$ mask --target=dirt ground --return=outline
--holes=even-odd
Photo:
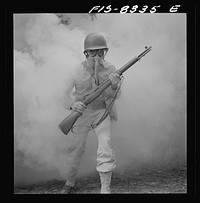
[[[113,172],[111,188],[111,194],[138,194],[153,193],[151,194],[160,193],[187,193],[187,171],[185,167],[181,168],[163,169],[142,169],[138,171],[128,170],[126,172],[120,173]],[[43,183],[30,185],[24,187],[15,187],[14,194],[59,194],[65,182],[63,181],[54,180]],[[100,182],[99,177],[97,173],[91,175],[77,179],[76,185],[74,189],[73,194],[98,194],[100,190]]]

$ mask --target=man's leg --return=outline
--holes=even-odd
[[[109,115],[95,130],[98,140],[97,160],[97,166],[96,168],[99,173],[101,182],[101,194],[109,194],[110,192],[110,188],[112,172],[116,166],[116,162],[115,155],[114,151],[111,146],[111,123]]]
[[[85,150],[86,142],[88,134],[88,132],[73,134],[70,131],[70,135],[66,135],[70,137],[68,137],[67,157],[66,158],[68,169],[65,186],[61,192],[63,194],[67,194],[71,193],[71,191],[75,184],[75,181],[78,170],[78,168]],[[81,128],[89,125],[89,119],[86,114],[85,116],[80,117],[75,124],[76,126],[80,125],[80,129]]]
[[[72,141],[74,141],[72,145],[68,148],[67,157],[68,172],[66,178],[66,182],[64,187],[61,193],[64,194],[69,194],[75,185],[75,181],[78,170],[81,160],[82,157],[84,153],[86,144],[86,139],[87,135],[83,134],[85,135],[72,135],[74,136],[78,136]]]

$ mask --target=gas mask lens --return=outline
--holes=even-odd
[[[98,49],[96,50],[88,50],[88,52],[89,56],[94,57],[98,54],[99,57],[103,57],[105,53],[106,52],[102,49]]]

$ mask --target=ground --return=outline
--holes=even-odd
[[[113,172],[112,180],[111,189],[112,194],[137,194],[154,193],[152,194],[159,193],[187,193],[187,171],[185,167],[181,168],[161,169],[142,169],[138,171],[130,170],[120,173]],[[14,194],[59,194],[65,182],[64,181],[52,180],[53,181],[48,181],[44,183],[29,185],[25,187],[15,187]],[[85,177],[79,178],[76,183],[76,186],[73,192],[75,194],[98,194],[100,190],[100,182],[99,177],[97,173]]]

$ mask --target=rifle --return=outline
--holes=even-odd
[[[82,114],[82,113],[76,111],[72,111],[59,125],[60,130],[66,135],[67,135],[70,130],[73,126],[76,121]],[[111,85],[111,82],[109,78],[108,78],[85,98],[82,102],[86,105],[87,105],[101,95],[101,93]],[[150,51],[151,51],[151,46],[149,47],[145,47],[145,51],[144,51],[139,55],[130,60],[129,62],[124,65],[118,70],[114,73],[121,75],[134,64],[144,56]]]

